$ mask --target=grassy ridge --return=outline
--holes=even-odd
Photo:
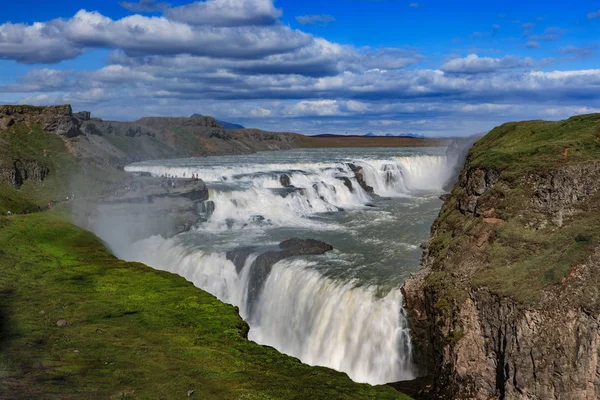
[[[389,387],[373,387],[352,382],[346,375],[326,368],[307,366],[268,347],[260,346],[243,338],[248,329],[233,306],[226,305],[176,275],[154,270],[141,264],[121,261],[110,255],[95,236],[59,219],[53,212],[0,219],[0,398],[89,399],[132,398],[151,399],[186,398],[188,391],[193,390],[192,398],[235,399],[408,399]],[[60,320],[68,321],[65,327],[56,326]]]
[[[527,173],[552,169],[569,164],[598,160],[600,152],[600,114],[591,114],[587,115],[575,116],[563,121],[528,121],[507,123],[495,128],[475,144],[470,152],[469,163],[473,167],[491,168],[505,172],[505,176],[519,177]],[[566,148],[570,149],[565,155]]]

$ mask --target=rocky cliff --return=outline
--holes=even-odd
[[[403,289],[419,363],[423,373],[431,376],[434,382],[434,397],[452,399],[593,399],[600,398],[600,150],[600,115],[586,115],[559,122],[535,121],[505,124],[493,130],[473,146],[457,183],[446,199],[439,216],[433,225],[431,237],[425,246],[421,270],[406,283]]]

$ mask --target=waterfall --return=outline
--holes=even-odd
[[[411,360],[411,343],[400,291],[397,287],[382,297],[374,286],[359,286],[353,281],[335,281],[322,275],[312,268],[317,262],[300,259],[283,260],[273,266],[251,313],[250,298],[247,294],[252,272],[251,266],[257,254],[248,256],[239,274],[233,263],[227,259],[224,253],[214,253],[186,247],[175,238],[169,239],[154,236],[134,244],[118,256],[127,259],[142,262],[159,269],[178,274],[203,289],[213,294],[222,301],[239,307],[241,316],[250,324],[249,339],[274,347],[282,352],[300,358],[304,363],[329,367],[345,372],[355,381],[376,384],[415,378]]]
[[[210,199],[215,205],[214,211],[203,227],[208,230],[239,229],[254,225],[284,226],[314,229],[320,229],[324,225],[309,218],[319,214],[363,207],[372,201],[372,197],[360,185],[348,162],[310,163],[199,167],[137,164],[126,167],[127,172],[148,172],[156,176],[167,176],[190,177],[194,174],[211,186]],[[374,194],[385,197],[400,197],[442,192],[445,184],[452,178],[453,168],[447,156],[422,155],[418,156],[397,157],[386,160],[352,160],[353,164],[361,167],[364,172],[364,181],[374,189]],[[288,178],[288,184],[284,187],[281,181],[283,174]]]
[[[168,239],[156,235],[131,245],[119,243],[112,248],[119,257],[145,263],[155,268],[172,272],[182,276],[225,302],[238,306],[241,315],[250,325],[249,338],[301,359],[305,363],[330,367],[345,372],[356,381],[377,384],[414,378],[411,342],[399,286],[408,262],[415,269],[418,263],[418,244],[427,237],[423,221],[432,221],[439,208],[423,216],[414,214],[421,203],[439,207],[438,197],[455,172],[456,157],[440,153],[436,155],[415,154],[408,156],[333,158],[321,155],[313,162],[306,162],[305,153],[295,162],[288,156],[273,157],[276,162],[245,162],[239,159],[195,159],[138,163],[125,167],[130,172],[148,172],[155,176],[196,177],[205,181],[209,189],[210,206],[203,207],[205,214],[195,231]],[[287,258],[274,264],[259,288],[253,288],[253,262],[266,248],[294,235],[311,236],[318,233],[347,245],[346,250],[320,256]],[[227,259],[227,252],[242,245],[255,245],[263,250],[251,250],[242,264]],[[395,228],[393,241],[404,234],[402,246],[386,245],[391,239],[381,230]],[[392,212],[407,213],[403,218],[390,217]],[[409,231],[412,225],[424,230]]]

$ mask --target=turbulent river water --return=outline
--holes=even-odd
[[[155,268],[177,273],[225,302],[238,306],[241,315],[250,325],[249,339],[272,346],[309,364],[327,366],[347,373],[355,381],[377,384],[414,378],[410,336],[402,304],[401,286],[410,273],[417,270],[421,251],[419,246],[428,236],[430,227],[442,203],[438,197],[452,176],[456,160],[440,148],[387,148],[383,149],[308,149],[260,153],[240,156],[227,156],[144,162],[127,166],[128,171],[148,172],[158,176],[165,174],[188,178],[195,174],[207,183],[215,211],[193,230],[168,239],[156,236],[114,250],[119,257],[143,262]],[[318,239],[333,245],[334,250],[323,255],[297,257],[281,261],[274,265],[258,296],[249,296],[251,265],[257,255],[285,240],[294,237]],[[254,247],[241,270],[226,258],[226,251],[248,246]],[[352,165],[363,168],[365,182],[374,189],[374,195],[366,192],[356,180]],[[290,187],[284,188],[280,177],[288,175]]]

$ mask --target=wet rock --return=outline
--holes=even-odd
[[[282,174],[279,179],[281,186],[285,188],[293,187],[291,184],[291,180],[289,176],[286,174]]]
[[[351,169],[355,176],[355,178],[358,184],[368,193],[374,193],[374,189],[366,183],[364,175],[364,171],[363,167],[350,163],[347,163],[348,167]]]
[[[208,200],[198,203],[198,211],[201,216],[205,219],[208,219],[213,213],[215,209],[215,205],[214,201]]]
[[[245,265],[247,258],[257,250],[253,247],[245,247],[229,251],[226,254],[226,258],[230,261],[232,261],[235,266],[238,273],[240,273]]]
[[[333,246],[321,241],[310,239],[301,239],[295,238],[280,242],[278,251],[269,251],[258,256],[251,266],[250,279],[247,294],[250,311],[250,315],[252,315],[256,302],[269,275],[274,264],[284,259],[296,256],[305,255],[319,255],[327,252],[333,250]]]
[[[347,188],[352,192],[353,192],[353,186],[351,180],[347,177],[339,177],[338,179],[342,180],[342,181]]]

